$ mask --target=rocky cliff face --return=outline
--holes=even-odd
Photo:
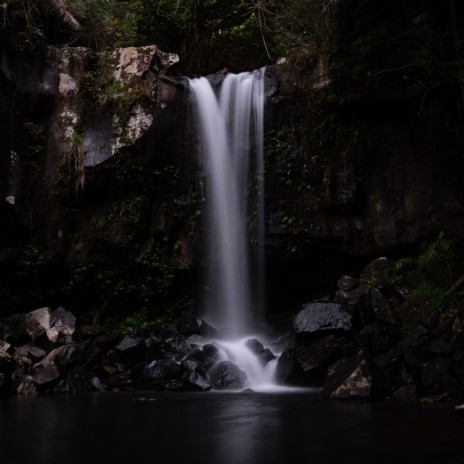
[[[272,67],[280,86],[269,106],[271,118],[268,148],[270,178],[269,211],[270,235],[293,235],[294,239],[323,240],[334,250],[349,255],[364,255],[393,252],[437,236],[441,230],[450,236],[461,236],[464,231],[462,222],[453,219],[463,215],[464,198],[459,178],[464,168],[463,114],[458,103],[462,99],[459,87],[451,85],[408,100],[390,97],[388,87],[383,94],[373,94],[367,89],[365,94],[347,96],[347,101],[341,100],[327,57],[311,46],[294,50],[279,64]]]
[[[49,47],[30,54],[13,54],[4,49],[0,68],[1,120],[0,174],[1,224],[0,265],[5,283],[0,311],[30,310],[31,306],[63,304],[75,312],[90,307],[121,309],[129,303],[139,308],[162,307],[160,318],[179,305],[184,307],[190,303],[177,301],[180,294],[194,295],[195,273],[185,271],[201,265],[199,254],[202,203],[198,183],[198,165],[191,141],[188,96],[181,83],[182,76],[174,78],[169,71],[178,58],[151,45],[99,53],[80,47]],[[456,239],[464,234],[464,193],[460,184],[464,165],[464,114],[461,108],[462,89],[454,76],[419,87],[416,81],[423,78],[423,66],[400,79],[401,59],[394,70],[384,69],[372,57],[365,63],[354,57],[356,49],[371,56],[373,47],[368,40],[369,30],[349,35],[342,24],[336,31],[340,37],[331,50],[308,45],[293,50],[267,70],[266,169],[267,249],[270,281],[276,307],[287,306],[307,294],[324,292],[344,273],[378,255],[408,253],[419,249],[442,233]],[[414,14],[399,26],[411,29],[430,25],[430,18]],[[430,53],[422,49],[414,59]]]
[[[187,117],[183,93],[178,91],[179,84],[165,73],[179,58],[175,55],[162,52],[155,45],[146,47],[117,49],[110,53],[96,53],[86,48],[50,47],[35,56],[4,56],[2,63],[2,90],[4,104],[1,112],[2,126],[1,168],[2,223],[1,266],[5,281],[2,311],[11,311],[10,305],[23,305],[30,298],[36,303],[52,295],[74,294],[79,304],[97,298],[100,305],[109,298],[114,302],[119,298],[128,301],[131,294],[141,301],[162,300],[171,287],[174,270],[188,267],[194,258],[196,243],[195,231],[198,201],[194,191],[196,179],[190,175],[192,161],[185,145]],[[25,299],[19,295],[23,286]],[[137,281],[130,283],[133,274]]]

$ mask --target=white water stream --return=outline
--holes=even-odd
[[[255,338],[253,325],[262,315],[264,287],[264,182],[263,159],[264,105],[264,68],[257,71],[226,75],[220,87],[215,89],[207,78],[190,79],[190,87],[198,115],[199,139],[206,175],[206,194],[209,207],[208,218],[208,253],[210,257],[206,318],[222,335],[216,343],[220,346],[225,357],[234,362],[247,374],[247,386],[256,389],[275,387],[274,376],[276,360],[264,365],[245,344],[246,339]]]

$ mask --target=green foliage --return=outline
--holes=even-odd
[[[87,45],[98,50],[105,49],[109,47],[119,47],[132,45],[135,40],[134,27],[131,19],[130,8],[130,2],[123,0],[70,0],[70,6],[76,18],[81,24],[84,30],[83,35]]]
[[[434,309],[440,309],[442,305],[445,300],[446,292],[447,288],[440,285],[435,282],[425,281],[420,283],[418,287],[414,288],[411,292],[409,296],[410,301],[417,307],[429,306]]]
[[[172,318],[168,315],[163,315],[158,317],[154,317],[146,310],[141,310],[133,313],[123,320],[117,323],[116,326],[117,330],[122,333],[127,333],[134,327],[142,331],[154,330],[165,327],[172,322]]]
[[[414,329],[420,321],[421,311],[433,311],[445,312],[453,296],[452,286],[461,269],[461,259],[456,240],[446,238],[442,231],[436,240],[432,241],[424,251],[416,255],[398,259],[394,263],[395,276],[390,283],[396,287],[406,298],[406,302],[403,306],[400,315],[404,330]]]
[[[417,256],[400,258],[395,263],[395,268],[398,273],[411,272],[417,274],[424,273],[433,274],[437,271],[446,270],[446,279],[453,280],[453,268],[455,265],[455,252],[456,240],[446,239],[442,231],[436,240],[430,243],[426,250]]]

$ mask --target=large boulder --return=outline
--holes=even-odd
[[[323,386],[322,396],[326,398],[337,399],[358,399],[367,400],[372,399],[387,392],[387,385],[375,363],[371,360],[363,352],[359,352],[349,358],[338,361],[331,366],[328,373],[327,378]]]
[[[241,370],[237,365],[230,361],[221,361],[212,368],[208,373],[208,379],[213,389],[220,390],[236,390],[243,389],[247,378],[246,373]]]
[[[313,335],[331,331],[350,332],[352,328],[352,316],[345,310],[341,304],[329,302],[315,302],[304,305],[303,307],[295,317],[293,321],[293,329],[297,335]]]
[[[25,317],[26,325],[28,334],[33,341],[37,339],[47,332],[50,328],[51,310],[47,307],[42,308],[29,312]]]
[[[301,367],[307,379],[311,382],[322,383],[325,378],[328,366],[338,358],[342,352],[343,346],[346,341],[332,334],[316,340],[308,345],[301,345],[295,349],[295,359]]]
[[[144,389],[153,389],[158,390],[168,388],[168,389],[172,388],[172,381],[176,380],[177,382],[182,370],[180,364],[173,359],[159,359],[146,364],[140,381],[139,388]]]
[[[293,350],[287,349],[280,354],[277,361],[276,370],[276,374],[275,374],[277,383],[284,385],[300,385],[305,382],[304,371],[302,367],[296,358]]]

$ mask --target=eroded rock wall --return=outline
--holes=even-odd
[[[166,73],[178,59],[176,55],[163,52],[153,45],[118,49],[107,53],[98,53],[83,47],[50,47],[33,56],[5,55],[2,64],[2,92],[5,103],[2,108],[1,187],[2,233],[0,263],[5,284],[2,310],[8,312],[16,305],[38,304],[52,295],[76,299],[76,312],[96,298],[99,306],[112,299],[112,305],[120,306],[118,299],[129,301],[134,296],[145,309],[156,300],[162,300],[172,288],[175,270],[189,268],[196,253],[197,241],[195,230],[199,204],[195,191],[195,176],[187,172],[195,170],[186,142],[188,116],[181,86]]]

